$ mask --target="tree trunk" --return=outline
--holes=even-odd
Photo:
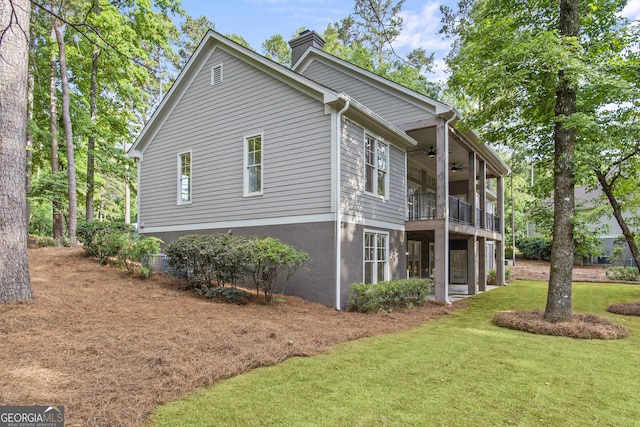
[[[94,127],[91,131],[88,139],[87,156],[87,182],[86,205],[86,222],[91,222],[94,218],[94,204],[95,182],[95,158],[94,154],[96,138],[95,135],[95,129],[97,114],[98,68],[98,61],[100,52],[98,47],[94,45],[92,59],[91,82],[89,105],[90,105],[90,117],[91,123]]]
[[[572,316],[572,270],[574,258],[574,249],[573,228],[575,209],[575,198],[574,191],[575,183],[573,163],[576,137],[575,128],[569,128],[564,125],[564,120],[576,112],[576,89],[575,84],[571,83],[562,71],[560,71],[556,91],[554,142],[554,220],[550,275],[546,308],[544,316],[547,321],[553,322],[568,321]],[[580,28],[579,21],[579,0],[561,0],[559,28],[561,37],[578,37]]]
[[[68,77],[66,62],[66,55],[64,38],[62,32],[61,27],[54,21],[54,28],[59,49],[59,57],[62,95],[62,115],[67,153],[68,191],[69,206],[68,213],[68,235],[71,247],[77,246],[76,230],[77,222],[77,205],[75,169],[73,138],[72,126],[70,114],[70,99]]]
[[[623,216],[621,207],[613,192],[612,185],[606,180],[606,176],[599,170],[595,170],[595,173],[602,188],[609,201],[613,211],[613,214],[617,221],[629,246],[631,252],[640,273],[640,252],[635,241],[635,237],[629,228]]]
[[[27,130],[26,133],[26,168],[25,191],[28,195],[31,189],[32,177],[33,147],[33,134]],[[29,70],[28,78],[27,97],[27,120],[29,121],[33,119],[34,98],[34,88],[35,78],[33,72]],[[29,234],[30,216],[30,201],[28,197],[26,200],[26,205],[25,218],[27,235]],[[35,38],[32,36],[29,45],[29,51],[35,51]]]
[[[59,170],[58,147],[58,124],[57,101],[57,62],[53,53],[52,54],[50,65],[50,121],[51,143],[51,167],[52,175],[56,175]],[[56,194],[54,193],[52,204],[53,228],[53,236],[56,248],[62,246],[63,224],[63,220],[61,212],[62,208],[61,204]]]
[[[9,5],[5,1],[0,8],[0,25],[5,30],[0,47],[0,131],[0,216],[0,302],[31,299],[32,295],[30,281],[27,248],[27,225],[25,220],[26,202],[26,128],[27,106],[28,50],[30,4],[28,0],[14,0]]]

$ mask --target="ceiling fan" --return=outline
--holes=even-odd
[[[416,152],[422,153],[428,156],[430,157],[428,158],[433,158],[437,155],[437,151],[435,147],[433,147],[433,146],[428,149],[419,149],[411,151],[408,152]]]
[[[460,171],[467,169],[467,167],[461,164],[455,163],[451,163],[450,167],[450,171],[454,173]]]

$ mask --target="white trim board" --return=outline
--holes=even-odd
[[[242,228],[247,227],[269,226],[280,225],[289,225],[326,222],[335,222],[335,214],[329,213],[327,214],[309,215],[299,216],[281,217],[247,220],[235,220],[205,223],[188,224],[169,226],[147,227],[141,227],[140,232],[144,234],[187,231],[192,231],[216,229]]]
[[[188,224],[169,226],[147,227],[140,227],[140,233],[147,234],[173,232],[239,228],[265,226],[305,224],[327,222],[335,222],[335,213],[329,213],[325,214],[309,215],[246,220],[235,220],[205,223]],[[342,222],[380,229],[400,231],[406,230],[404,224],[397,224],[388,222],[362,218],[358,218],[353,216],[342,216]]]

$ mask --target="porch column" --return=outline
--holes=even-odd
[[[477,281],[478,259],[476,255],[476,246],[477,244],[475,236],[472,236],[467,239],[467,274],[468,294],[473,295],[477,293]]]
[[[448,214],[449,210],[448,205],[449,186],[448,167],[448,150],[445,125],[444,121],[440,120],[436,127],[436,170],[437,176],[436,215],[438,219],[442,219],[443,226],[436,229],[434,233],[435,267],[435,299],[439,302],[449,302],[448,295],[449,245],[449,223]]]
[[[472,226],[478,227],[476,218],[477,214],[476,189],[476,180],[477,174],[476,157],[476,153],[472,151],[473,152],[469,152],[468,160],[469,164],[468,173],[468,198],[467,202],[471,205],[471,218],[470,218]]]
[[[501,236],[500,240],[496,242],[496,264],[496,283],[499,287],[505,285],[505,262],[504,239],[505,224],[504,217],[504,180],[502,176],[498,176],[497,179],[497,215],[499,218],[499,226],[497,232],[499,232]]]
[[[486,163],[484,160],[480,160],[479,165],[479,173],[480,209],[481,209],[480,224],[479,223],[480,228],[486,229],[486,190]]]
[[[486,259],[487,255],[486,246],[486,237],[478,237],[478,277],[479,289],[481,292],[486,291],[487,282]]]

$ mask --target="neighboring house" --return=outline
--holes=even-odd
[[[589,188],[584,186],[576,187],[574,191],[577,213],[588,214],[591,222],[587,225],[588,229],[601,243],[598,255],[583,257],[576,253],[576,262],[594,264],[636,266],[630,249],[623,234],[620,226],[613,215],[613,211],[600,185],[595,188]],[[530,221],[527,228],[527,236],[540,236],[535,223]],[[638,216],[639,212],[634,215],[623,211],[623,216],[626,221]],[[545,201],[552,206],[552,197]],[[619,246],[620,253],[616,253],[616,246]]]
[[[602,242],[602,255],[592,257],[586,261],[593,263],[635,266],[635,262],[631,253],[629,246],[624,238],[621,228],[612,213],[612,209],[603,193],[602,188],[599,186],[592,190],[585,187],[579,187],[575,189],[576,209],[588,211],[601,206],[606,205],[605,213],[599,216],[599,220],[595,223],[590,225],[591,230]],[[616,240],[620,241],[622,253],[616,256],[614,252],[616,245]],[[627,213],[623,213],[624,219],[629,219],[632,217]]]
[[[460,118],[455,109],[322,52],[323,40],[314,32],[305,32],[291,42],[293,63],[290,70],[210,30],[128,153],[138,160],[139,232],[156,236],[167,243],[187,233],[228,233],[273,236],[311,255],[307,270],[299,270],[285,286],[283,291],[341,309],[349,304],[350,284],[417,276],[433,276],[437,300],[448,301],[448,283],[467,284],[469,294],[486,288],[487,266],[494,261],[501,283],[504,279],[503,212],[503,176],[510,170],[491,148],[478,142],[474,132],[454,130],[452,126]],[[495,191],[488,190],[490,181],[495,181]]]

